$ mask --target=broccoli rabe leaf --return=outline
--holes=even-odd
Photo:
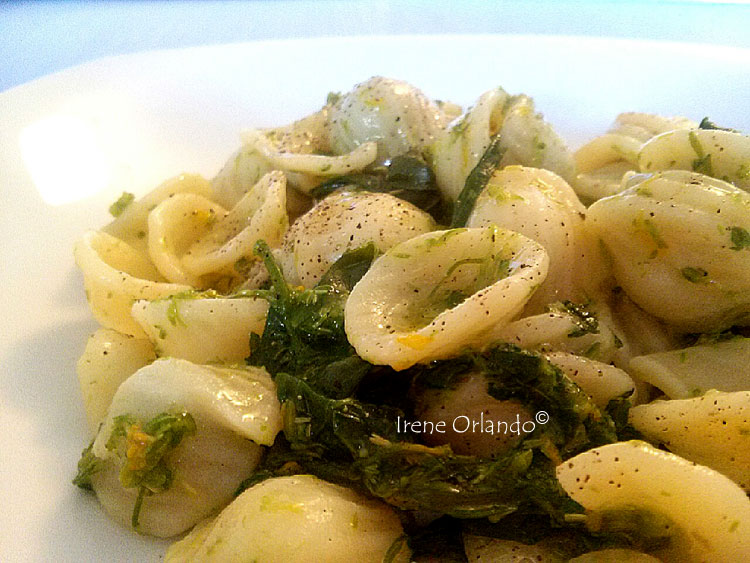
[[[435,387],[451,390],[467,373],[479,371],[486,376],[489,394],[498,399],[518,399],[533,411],[546,410],[550,419],[505,453],[491,459],[453,453],[449,446],[431,448],[417,443],[419,437],[402,430],[396,422],[410,409],[400,401],[383,401],[376,389],[394,384],[387,367],[373,366],[357,356],[345,337],[342,312],[349,291],[369,266],[375,251],[357,250],[338,261],[314,289],[290,288],[266,246],[258,247],[269,271],[273,288],[264,336],[256,337],[249,363],[265,366],[274,378],[283,414],[284,448],[262,465],[248,483],[298,470],[365,491],[405,510],[423,510],[463,518],[491,517],[497,519],[519,510],[548,514],[561,523],[565,514],[582,511],[560,488],[553,471],[556,464],[581,450],[617,440],[615,423],[574,384],[542,356],[508,345],[500,345],[481,353],[468,353],[456,358],[413,367],[396,374],[408,387],[394,385],[402,399],[407,388]]]
[[[377,193],[387,193],[404,200],[430,213],[439,221],[442,217],[444,211],[441,206],[441,197],[436,182],[434,173],[427,163],[419,157],[405,154],[396,156],[382,164],[370,167],[367,171],[333,178],[322,183],[312,190],[311,195],[316,199],[321,199],[338,190],[344,189],[348,191],[365,191]]]
[[[572,338],[579,337],[589,334],[596,334],[600,333],[598,321],[596,315],[592,312],[587,304],[577,303],[567,300],[550,304],[547,308],[550,312],[555,312],[563,314],[568,314],[573,317],[576,328],[567,335]]]
[[[93,440],[83,451],[77,466],[78,471],[76,476],[72,482],[77,486],[86,490],[92,490],[91,476],[102,469],[102,461],[94,455],[92,450],[93,444]]]
[[[411,372],[416,372],[415,385],[430,388],[450,389],[455,387],[469,371],[482,373],[487,381],[489,394],[497,400],[517,399],[534,412],[544,411],[550,419],[537,429],[549,442],[545,447],[554,446],[556,453],[548,450],[549,454],[565,458],[591,447],[617,441],[616,428],[610,416],[602,412],[588,396],[556,367],[539,354],[523,350],[510,344],[499,344],[480,354],[467,354],[457,359],[434,362],[430,365],[412,368]],[[527,440],[533,439],[538,433],[534,433]]]
[[[533,408],[546,410],[551,418],[508,452],[492,459],[456,454],[448,447],[427,447],[416,443],[418,437],[401,430],[397,421],[405,412],[390,406],[367,403],[354,397],[335,399],[327,397],[299,378],[286,373],[278,373],[275,380],[284,415],[284,432],[291,454],[283,463],[294,461],[302,468],[323,478],[363,489],[395,506],[407,510],[426,510],[459,518],[502,517],[517,510],[547,513],[562,523],[565,514],[580,511],[580,507],[566,496],[555,478],[554,467],[559,461],[582,450],[617,440],[614,422],[556,368],[543,357],[503,344],[482,354],[468,354],[457,359],[440,361],[401,372],[402,377],[414,379],[414,385],[430,385],[448,389],[466,372],[480,370],[487,376],[489,393],[499,399],[516,398]]]
[[[499,135],[493,138],[485,152],[475,167],[468,175],[464,187],[458,197],[455,205],[452,219],[450,224],[451,228],[465,227],[468,220],[479,196],[489,181],[505,153],[505,149],[500,146],[501,139]]]
[[[251,365],[264,367],[274,377],[280,373],[288,373],[308,382],[327,396],[341,398],[349,396],[372,366],[357,356],[344,331],[344,306],[350,290],[367,270],[376,254],[375,246],[370,244],[346,253],[331,267],[318,285],[310,289],[293,288],[287,284],[267,245],[261,242],[256,249],[263,259],[268,270],[273,289],[267,296],[270,304],[262,336],[251,335],[251,354],[247,361]]]
[[[699,129],[712,130],[719,130],[739,133],[739,131],[735,129],[730,128],[722,127],[711,121],[708,117],[704,117],[701,121],[699,125]]]
[[[196,434],[196,425],[194,419],[189,413],[161,413],[143,425],[131,415],[122,415],[115,418],[112,431],[105,445],[108,450],[121,450],[124,455],[124,463],[120,469],[119,480],[124,488],[137,488],[138,492],[131,518],[132,528],[137,529],[142,502],[145,497],[169,489],[173,480],[173,474],[167,463],[166,457],[181,443],[183,438]],[[91,489],[91,475],[104,468],[104,461],[95,457],[90,446],[84,450],[78,465],[78,474],[72,482],[82,488]]]

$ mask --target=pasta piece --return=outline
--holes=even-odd
[[[612,131],[617,133],[626,134],[639,139],[644,142],[653,137],[662,133],[675,130],[682,129],[686,130],[698,127],[698,123],[690,119],[683,116],[667,116],[638,112],[626,112],[618,115],[613,126]]]
[[[433,142],[440,130],[447,125],[447,119],[438,106],[428,99],[422,92],[405,82],[379,77],[375,77],[356,86],[353,90],[339,98],[331,109],[329,117],[329,130],[331,146],[335,154],[346,154],[370,142],[377,143],[378,159],[383,159],[411,152],[421,153]]]
[[[286,234],[282,248],[277,254],[288,281],[310,287],[316,284],[328,269],[346,251],[373,242],[381,253],[401,242],[434,229],[436,225],[430,215],[411,204],[388,194],[379,194],[364,192],[340,192],[328,196],[295,222]]]
[[[718,471],[737,482],[746,492],[750,492],[750,391],[727,393],[709,390],[705,395],[692,399],[657,401],[635,407],[630,411],[630,422],[646,439],[662,444],[675,454]]]
[[[607,522],[618,523],[641,520],[650,524],[634,531],[669,540],[668,546],[652,554],[664,562],[690,562],[741,561],[750,551],[750,500],[742,489],[726,477],[709,468],[691,463],[673,454],[660,451],[640,440],[606,445],[587,451],[567,460],[558,466],[556,471],[559,482],[569,495],[586,509],[588,527],[594,529],[606,528]]]
[[[485,457],[502,454],[528,434],[524,427],[524,423],[533,421],[532,414],[517,400],[497,400],[488,393],[487,379],[480,373],[470,373],[465,375],[454,389],[420,389],[416,398],[415,413],[426,429],[439,429],[435,432],[426,431],[420,435],[427,445],[434,446],[450,444],[451,450],[457,454]]]
[[[650,555],[629,549],[605,549],[587,553],[569,560],[569,563],[659,563],[660,560]]]
[[[606,163],[591,171],[578,174],[573,184],[576,192],[584,203],[590,204],[599,199],[620,193],[622,186],[622,178],[629,172],[633,171],[635,166],[625,160],[617,160],[617,161]]]
[[[377,155],[377,144],[373,142],[364,142],[346,154],[335,156],[287,152],[274,146],[261,130],[251,130],[243,133],[243,141],[246,147],[256,150],[277,170],[309,175],[314,178],[298,186],[305,193],[309,192],[321,179],[349,174],[362,170],[374,161]]]
[[[98,469],[91,477],[93,488],[105,510],[116,520],[128,526],[136,518],[139,532],[160,537],[169,537],[181,533],[230,502],[240,482],[249,475],[260,459],[262,445],[271,445],[282,424],[274,385],[266,371],[256,368],[235,369],[201,366],[179,359],[160,359],[138,371],[120,385],[113,399],[106,419],[90,449],[98,461]],[[149,459],[144,449],[151,439],[145,434],[148,422],[165,413],[194,420],[194,435],[186,437],[153,468],[156,475],[150,479],[146,475],[144,484],[161,490],[141,498],[139,487],[125,486],[127,476],[133,478],[149,468]]]
[[[737,391],[750,391],[750,338],[739,338],[731,340],[634,357],[630,363],[630,370],[634,376],[655,386],[671,399],[685,399],[701,395],[712,389],[728,392]]]
[[[148,214],[161,202],[178,194],[190,193],[209,198],[212,192],[210,183],[201,176],[194,174],[181,174],[164,182],[156,188],[142,197],[133,201],[120,210],[120,214],[109,224],[102,229],[106,233],[120,239],[145,256],[148,256]]]
[[[370,269],[353,289],[345,308],[345,324],[347,337],[361,357],[375,364],[388,364],[399,371],[416,363],[451,357],[467,346],[481,346],[488,342],[482,338],[490,328],[508,322],[519,313],[547,274],[548,258],[543,248],[533,241],[517,233],[493,227],[479,229],[457,229],[433,232],[418,236],[394,247],[374,262]]]
[[[581,229],[584,208],[573,190],[562,178],[546,170],[517,166],[510,166],[495,171],[477,200],[467,223],[468,227],[484,227],[494,224],[502,228],[518,232],[534,240],[544,247],[549,256],[549,272],[546,279],[530,302],[528,312],[540,312],[548,303],[564,299],[580,300],[583,296],[578,293],[576,268],[570,267],[578,257],[580,246],[577,236]]]
[[[466,535],[463,540],[465,553],[468,561],[472,563],[493,563],[497,562],[510,563],[565,563],[566,559],[539,545],[528,545],[517,541],[505,540],[474,535]]]
[[[650,172],[666,170],[691,170],[732,183],[745,190],[750,190],[750,136],[735,132],[720,130],[694,129],[672,131],[658,135],[643,145],[638,156],[639,168],[641,172]]]
[[[211,181],[211,194],[209,198],[226,209],[231,209],[241,200],[264,175],[272,170],[272,166],[260,152],[253,146],[244,145],[230,157],[218,173]]]
[[[203,524],[192,533],[169,548],[165,560],[169,563],[194,561],[219,562],[252,561],[299,563],[318,561],[349,563],[354,558],[362,563],[387,561],[407,563],[411,554],[404,539],[402,526],[396,513],[385,504],[365,497],[349,489],[328,483],[310,475],[297,475],[267,479],[243,492],[210,523]]]
[[[149,217],[149,252],[158,269],[167,279],[200,288],[217,284],[223,277],[235,281],[242,273],[242,263],[254,260],[253,248],[256,241],[262,239],[272,246],[278,245],[288,225],[285,196],[286,190],[284,175],[279,172],[271,172],[265,176],[228,212],[210,200],[197,195],[185,194],[166,200],[156,207]]]
[[[611,362],[620,341],[606,324],[599,322],[595,313],[591,308],[570,304],[569,308],[578,313],[566,311],[563,306],[555,307],[549,312],[522,318],[506,324],[499,325],[493,329],[488,338],[493,342],[507,342],[524,349],[538,350],[545,352],[558,351],[587,356],[600,361]]]
[[[473,107],[441,133],[431,150],[432,162],[438,186],[448,200],[455,201],[463,188],[467,177],[489,146],[492,139],[499,134],[501,147],[505,152],[499,166],[515,164],[547,169],[569,180],[574,177],[574,165],[572,156],[562,140],[539,113],[535,113],[533,101],[525,95],[510,96],[500,87],[483,94]]]
[[[505,114],[500,132],[501,145],[507,152],[501,161],[501,165],[519,164],[525,166],[546,169],[571,182],[575,176],[575,165],[573,156],[563,140],[548,122],[544,121],[543,115],[536,112],[533,100],[527,96],[522,94],[514,97]]]
[[[635,403],[638,399],[637,395],[632,395],[636,389],[635,383],[628,373],[612,365],[587,358],[564,352],[551,352],[544,355],[550,362],[562,370],[564,374],[581,388],[586,394],[590,396],[598,407],[605,408],[610,401],[618,397],[630,394],[631,401]]]
[[[74,250],[75,260],[83,275],[87,299],[96,320],[103,326],[131,336],[145,337],[145,333],[132,317],[130,311],[133,301],[140,299],[159,299],[191,289],[188,285],[166,283],[151,262],[124,242],[104,232],[89,231],[75,243]]]
[[[694,129],[698,124],[684,117],[668,117],[652,114],[629,112],[619,114],[609,132],[594,139],[577,150],[574,156],[578,174],[574,183],[575,190],[584,201],[591,202],[618,193],[622,188],[621,181],[625,173],[638,169],[639,152],[645,142],[659,134],[678,129]]]
[[[507,106],[511,98],[503,89],[498,87],[483,94],[467,112],[452,122],[439,136],[431,150],[433,168],[435,172],[437,184],[446,199],[455,201],[463,189],[467,177],[489,146],[491,139],[500,131]]]
[[[148,339],[129,336],[110,329],[100,328],[89,337],[84,351],[77,364],[77,372],[89,429],[91,436],[95,436],[100,424],[104,419],[113,396],[121,383],[136,371],[151,362],[156,358],[153,346]]]
[[[249,333],[263,334],[269,301],[259,298],[203,298],[199,295],[182,295],[177,295],[165,300],[150,301],[138,301],[133,306],[132,315],[148,335],[159,355],[185,359],[197,363],[241,363],[250,355]]]
[[[685,331],[702,332],[725,329],[733,325],[750,323],[750,195],[727,183],[698,174],[682,171],[668,171],[646,176],[634,176],[625,183],[628,187],[618,195],[598,201],[589,208],[587,217],[611,255],[615,277],[630,298],[647,312]]]
[[[621,364],[628,368],[634,356],[670,350],[679,347],[679,340],[675,330],[659,319],[641,309],[623,291],[616,289],[612,293],[612,299],[608,301],[609,307],[609,317],[615,325],[614,329],[625,344],[619,355]]]

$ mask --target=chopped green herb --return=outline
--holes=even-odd
[[[734,245],[729,248],[732,250],[737,250],[750,249],[750,233],[744,228],[738,226],[730,227],[730,233],[731,241]]]
[[[706,283],[708,280],[708,272],[702,268],[696,267],[685,267],[680,270],[683,277],[687,280],[692,283]]]
[[[501,145],[501,140],[499,136],[495,136],[475,167],[468,175],[463,189],[457,199],[450,227],[465,227],[477,199],[489,181],[505,153],[505,149]]]
[[[581,304],[567,300],[555,303],[548,306],[549,311],[565,314],[569,314],[577,327],[570,332],[567,335],[572,338],[579,337],[589,334],[599,334],[599,328],[598,321],[595,315],[589,308],[589,304]]]
[[[114,217],[119,217],[124,211],[135,199],[135,194],[128,192],[123,192],[117,201],[110,205],[109,209],[109,213]]]
[[[711,159],[711,153],[705,153],[702,145],[695,132],[692,131],[687,135],[691,146],[696,154],[697,158],[692,161],[692,170],[709,176],[714,176]]]
[[[179,309],[179,302],[180,300],[177,296],[173,296],[169,299],[169,303],[167,307],[166,314],[168,321],[174,326],[187,326],[180,314]]]
[[[710,130],[717,130],[733,132],[740,132],[735,129],[721,127],[712,122],[708,117],[704,117],[701,121],[699,125],[699,129]]]
[[[78,471],[76,476],[72,481],[75,485],[83,489],[92,490],[91,476],[102,469],[102,461],[92,453],[93,441],[83,451],[77,467]]]

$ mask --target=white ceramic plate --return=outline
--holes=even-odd
[[[85,421],[78,393],[75,366],[88,334],[95,329],[71,255],[72,242],[84,229],[99,227],[107,221],[107,207],[124,189],[141,195],[164,179],[185,170],[213,175],[239,143],[239,131],[246,127],[284,124],[319,108],[329,91],[343,91],[375,74],[408,80],[432,97],[469,105],[483,92],[499,84],[510,92],[531,94],[540,110],[574,146],[605,130],[620,111],[644,111],[701,118],[708,115],[717,123],[750,131],[750,51],[697,45],[567,37],[505,36],[400,36],[265,42],[147,53],[102,60],[56,74],[0,94],[0,270],[2,277],[2,329],[0,336],[0,560],[86,560],[135,561],[159,559],[167,544],[138,536],[108,521],[93,498],[70,484],[81,449],[87,444]]]

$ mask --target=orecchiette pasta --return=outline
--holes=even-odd
[[[201,176],[194,174],[182,174],[166,181],[143,197],[133,201],[123,208],[112,222],[101,230],[117,238],[147,256],[148,230],[148,217],[152,210],[162,202],[178,194],[188,193],[208,197],[212,194],[211,184]]]
[[[271,245],[278,245],[288,226],[288,218],[286,214],[286,186],[283,174],[276,172],[270,172],[258,181],[254,187],[228,212],[210,200],[197,195],[185,194],[168,199],[157,206],[149,216],[149,253],[156,266],[167,279],[201,288],[207,287],[211,281],[224,278],[232,279],[238,277],[238,269],[244,262],[252,261],[254,244],[261,238]]]
[[[336,101],[330,111],[329,122],[330,143],[336,153],[345,154],[371,142],[377,143],[379,158],[386,158],[410,152],[422,152],[430,145],[448,121],[440,108],[414,87],[404,82],[380,77],[375,77],[359,85]]]
[[[668,539],[668,547],[654,553],[662,561],[740,561],[750,550],[750,500],[741,488],[726,477],[708,468],[691,463],[675,455],[658,450],[639,440],[607,445],[587,451],[557,466],[557,475],[561,484],[571,497],[586,508],[590,525],[601,530],[609,521],[616,525],[618,518],[627,518],[629,514],[640,513],[644,521],[650,521],[650,531],[654,536]]]
[[[630,360],[629,369],[634,376],[656,387],[671,399],[685,399],[701,395],[712,389],[728,392],[750,390],[750,338],[736,338],[731,340],[674,349],[635,357]]]
[[[397,244],[434,229],[436,223],[427,213],[404,201],[387,194],[340,192],[325,198],[293,225],[284,238],[284,242],[278,254],[289,281],[301,284],[306,287],[314,285],[331,265],[347,250],[372,242],[381,253]]]
[[[164,300],[138,301],[133,305],[132,314],[152,342],[158,355],[179,358],[198,363],[212,363],[236,364],[243,363],[250,353],[249,338],[250,333],[262,334],[269,303],[265,299],[253,298],[225,298],[217,297],[203,298],[198,295],[177,295]],[[210,339],[205,338],[207,334],[211,335]]]
[[[635,407],[630,414],[631,423],[648,439],[665,445],[670,451],[687,459],[710,467],[733,479],[746,491],[750,491],[750,453],[748,432],[750,427],[750,391],[727,393],[709,390],[704,396],[679,400],[662,400]]]
[[[124,242],[104,232],[89,231],[74,246],[75,260],[83,275],[87,298],[94,317],[104,326],[129,335],[145,337],[144,332],[132,317],[130,311],[133,301],[140,299],[159,299],[181,292],[190,290],[191,286],[182,284],[166,283],[160,274],[146,258]]]
[[[165,560],[172,563],[192,561],[282,561],[290,563],[302,563],[310,561],[349,562],[354,555],[361,562],[382,562],[388,553],[390,562],[409,562],[409,550],[405,542],[399,542],[403,532],[400,521],[391,508],[384,504],[362,496],[349,489],[327,483],[310,475],[298,475],[267,480],[247,490],[222,511],[216,519],[198,528],[191,534],[171,547]],[[400,550],[389,552],[395,541]]]
[[[117,520],[129,525],[135,511],[139,530],[152,535],[166,537],[181,533],[229,502],[240,483],[255,466],[261,457],[261,445],[271,445],[282,424],[274,385],[265,370],[254,368],[232,368],[201,366],[177,359],[160,359],[136,372],[120,385],[112,400],[107,416],[90,450],[101,465],[91,478],[93,487],[104,508]],[[140,499],[140,490],[123,481],[126,470],[136,472],[148,468],[148,437],[145,433],[149,422],[163,413],[178,415],[187,412],[195,423],[194,435],[187,437],[168,455],[166,489]],[[155,487],[147,481],[142,487]]]
[[[516,166],[508,166],[495,172],[478,198],[467,224],[470,227],[484,227],[494,224],[500,227],[520,233],[534,240],[544,247],[549,256],[550,263],[548,275],[529,305],[530,309],[542,310],[550,302],[565,299],[581,300],[583,296],[577,294],[580,286],[575,282],[580,272],[568,266],[577,259],[583,264],[584,258],[579,256],[582,244],[578,239],[582,228],[584,208],[570,186],[559,176],[546,170]]]
[[[93,491],[112,518],[145,534],[166,537],[190,531],[167,552],[168,561],[422,561],[431,553],[479,561],[742,561],[750,557],[750,421],[750,181],[748,136],[703,122],[644,113],[621,113],[610,130],[572,153],[528,97],[492,88],[465,111],[455,103],[435,101],[405,82],[375,76],[344,95],[331,93],[320,110],[286,126],[244,131],[241,145],[211,181],[189,173],[173,178],[139,199],[127,192],[109,209],[116,218],[101,231],[85,233],[73,248],[92,311],[100,325],[77,363],[92,443],[82,454],[74,484]]]
[[[504,154],[500,164],[505,165],[515,164],[547,169],[568,180],[572,179],[574,172],[573,158],[564,143],[547,122],[535,111],[533,101],[525,95],[510,96],[500,87],[482,95],[473,107],[438,134],[438,140],[430,150],[439,188],[447,199],[455,200],[461,191],[468,176],[490,144],[492,138],[498,135]]]
[[[89,337],[84,351],[77,364],[78,379],[83,398],[90,434],[94,436],[105,417],[110,403],[119,385],[137,370],[152,362],[156,357],[153,345],[147,338],[138,338],[120,333],[111,329],[100,328]]]
[[[750,137],[736,132],[718,130],[696,129],[686,130],[682,129],[663,133],[653,138],[643,145],[638,154],[638,163],[640,172],[651,172],[665,170],[690,170],[727,181],[744,190],[750,189]]]
[[[639,154],[644,144],[652,138],[667,131],[694,129],[698,124],[684,117],[668,117],[652,114],[633,112],[628,112],[618,115],[611,129],[606,133],[590,141],[576,151],[574,155],[577,173],[574,186],[581,198],[588,202],[618,193],[622,188],[621,179],[627,172],[639,170]]]
[[[459,229],[432,232],[415,237],[394,247],[376,261],[354,289],[346,304],[345,319],[347,336],[359,355],[372,363],[389,365],[397,369],[403,369],[417,363],[451,356],[466,347],[480,345],[484,334],[494,326],[508,322],[520,312],[547,275],[548,256],[542,247],[524,236],[492,226],[487,228]]]
[[[600,200],[589,208],[587,215],[611,255],[615,276],[630,298],[646,311],[686,331],[710,331],[750,322],[750,251],[743,241],[750,228],[750,195],[727,183],[694,173],[679,171],[668,171],[651,175],[631,177],[627,182],[627,188],[615,196]]]

